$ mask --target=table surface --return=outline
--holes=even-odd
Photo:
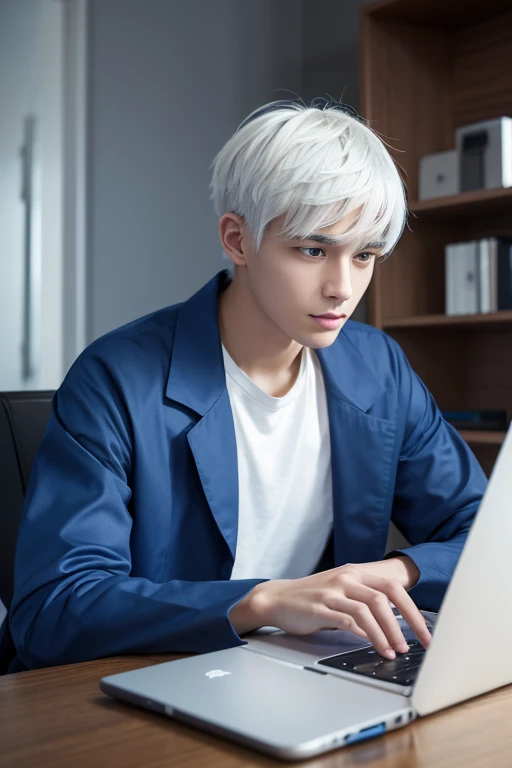
[[[110,698],[99,691],[99,680],[102,676],[183,657],[176,655],[144,655],[119,657],[19,673],[0,677],[0,765],[4,768],[19,766],[26,768],[100,768],[107,765],[124,767],[161,768],[172,766],[219,768],[238,768],[250,766],[286,766],[285,762],[261,755],[246,748],[159,715]],[[368,767],[395,768],[510,768],[512,764],[512,685],[419,720],[373,740],[343,748],[297,764],[322,768]]]

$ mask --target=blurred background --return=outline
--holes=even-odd
[[[358,0],[150,0],[0,0],[0,391],[57,389],[72,362],[86,345],[109,330],[159,308],[187,299],[224,265],[209,188],[211,160],[247,114],[265,102],[298,95],[307,101],[326,92],[358,107]],[[354,318],[366,319],[364,299]]]

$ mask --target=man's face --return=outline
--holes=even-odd
[[[312,348],[328,347],[334,342],[345,322],[351,315],[368,287],[372,276],[376,257],[383,252],[378,243],[361,251],[355,251],[351,245],[332,245],[310,239],[294,240],[279,234],[285,217],[280,217],[270,222],[265,231],[260,249],[257,254],[251,249],[247,252],[249,238],[245,238],[244,254],[246,258],[247,278],[253,296],[260,308],[282,333],[302,345]],[[335,237],[345,232],[359,215],[359,208],[335,224],[310,234]],[[312,316],[333,313],[344,317],[323,324]]]

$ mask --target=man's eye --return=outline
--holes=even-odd
[[[321,258],[318,254],[325,254],[323,250],[319,248],[309,247],[311,248],[304,247],[300,247],[296,249],[301,252],[308,251],[313,251],[317,253],[313,254],[304,254],[314,259]]]
[[[361,260],[361,263],[366,264],[370,262],[373,257],[375,257],[375,254],[370,252],[363,252],[359,254],[354,258]],[[362,257],[368,257],[366,258],[360,258]]]

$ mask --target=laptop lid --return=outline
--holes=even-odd
[[[512,642],[512,428],[511,424],[497,458],[484,495],[442,604],[432,641],[426,654],[413,690],[412,701],[416,711],[424,715],[505,685],[512,683],[512,657],[509,652]]]
[[[168,715],[186,723],[214,733],[283,759],[302,759],[406,725],[414,716],[410,700],[405,696],[375,689],[371,686],[312,671],[255,653],[245,653],[236,647],[103,677],[99,687],[105,693]]]

